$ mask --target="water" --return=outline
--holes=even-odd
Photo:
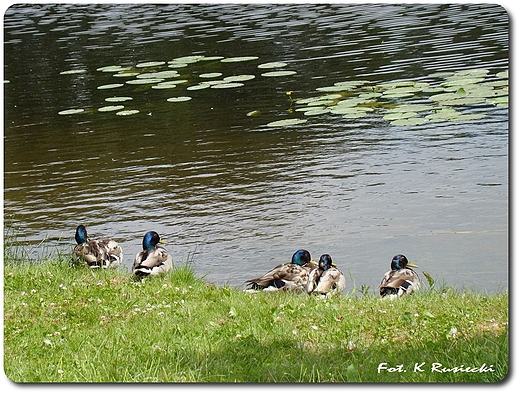
[[[493,74],[508,69],[508,19],[505,11],[497,5],[445,4],[373,4],[205,5],[41,4],[9,7],[4,17],[4,80],[5,119],[4,218],[29,245],[35,258],[50,247],[70,252],[76,226],[83,222],[92,236],[112,236],[122,244],[128,269],[146,231],[155,230],[165,239],[177,265],[191,259],[195,271],[214,283],[241,286],[246,279],[260,275],[278,263],[288,261],[295,249],[307,248],[315,259],[327,252],[357,286],[366,285],[374,292],[395,253],[403,253],[441,283],[487,291],[503,290],[508,284],[508,108],[486,104],[468,105],[466,112],[487,115],[476,121],[430,123],[414,127],[393,126],[376,114],[353,120],[329,114],[308,117],[307,123],[287,128],[269,128],[268,123],[291,115],[287,91],[296,99],[316,95],[316,89],[339,81],[363,79],[375,84],[400,79],[430,81],[433,73],[486,68]],[[192,55],[217,56],[257,56],[257,61],[231,63],[201,62],[177,71],[186,76],[208,72],[256,75],[241,88],[186,91],[187,84],[169,90],[136,85],[104,91],[96,87],[126,80],[96,69],[113,65],[128,66]],[[138,115],[124,116],[96,111],[107,104],[105,97],[132,95],[131,107],[140,110]],[[258,63],[284,61],[295,76],[263,78]],[[70,108],[87,109],[83,114],[63,116],[57,112]],[[191,95],[192,100],[181,103],[166,102],[167,97]],[[261,111],[258,117],[245,116],[249,111]],[[59,74],[69,70],[84,70],[77,74]]]

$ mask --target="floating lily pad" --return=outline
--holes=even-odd
[[[411,118],[402,119],[398,119],[391,122],[390,123],[395,126],[415,126],[422,125],[426,123],[428,123],[428,119],[415,117],[411,117]]]
[[[131,68],[127,67],[120,66],[114,65],[116,66],[106,66],[98,68],[97,67],[97,71],[106,72],[120,72],[125,70],[129,70]]]
[[[393,113],[388,113],[383,116],[384,119],[390,121],[401,119],[405,119],[417,116],[417,112],[391,112]]]
[[[495,77],[507,79],[508,77],[508,70],[504,70],[506,71],[499,72],[495,75],[497,76]]]
[[[60,75],[79,74],[82,74],[87,72],[87,70],[83,69],[78,69],[76,70],[69,70],[60,72]]]
[[[472,77],[466,76],[468,77],[455,78],[448,80],[447,81],[440,84],[440,86],[446,87],[455,86],[463,86],[480,83],[481,82],[485,80],[485,78],[481,77]]]
[[[188,55],[190,56],[185,56],[176,58],[171,60],[169,63],[195,63],[205,58],[204,57],[203,55]]]
[[[121,116],[126,116],[136,114],[140,112],[140,111],[135,109],[133,110],[125,110],[117,112],[116,111],[116,115]]]
[[[333,86],[329,86],[321,87],[316,88],[316,91],[327,92],[334,92],[347,91],[349,88],[343,85],[337,85]]]
[[[205,82],[201,82],[201,83],[187,87],[186,89],[191,91],[192,90],[200,90],[204,89],[209,88],[213,85],[210,84]]]
[[[244,56],[240,57],[234,57],[224,58],[220,60],[220,61],[224,63],[235,62],[242,62],[255,60],[259,58],[260,57],[254,56]]]
[[[156,85],[152,86],[153,89],[167,89],[174,88],[177,86],[177,82],[175,81],[170,81],[166,82],[160,82]]]
[[[278,127],[289,126],[304,123],[308,121],[305,119],[291,118],[293,119],[287,119],[271,122],[266,125],[266,126],[271,127]]]
[[[223,80],[227,82],[234,82],[245,81],[250,80],[255,78],[255,75],[250,75],[244,74],[246,75],[238,75],[225,77]]]
[[[117,73],[112,76],[114,77],[134,77],[140,75],[140,73],[136,72],[120,72],[122,73]]]
[[[182,102],[191,100],[192,98],[188,96],[181,96],[177,97],[172,97],[167,99],[168,102]]]
[[[137,79],[128,81],[125,82],[128,84],[135,84],[139,85],[140,84],[156,84],[161,82],[165,80],[164,79],[158,78],[151,78],[143,79],[145,78],[141,79]]]
[[[496,105],[503,106],[507,106],[508,104],[508,96],[502,96],[494,98],[491,99],[487,99],[486,102]]]
[[[105,98],[105,101],[110,102],[122,102],[132,100],[134,99],[132,97],[128,97],[122,96],[120,97],[111,97]]]
[[[190,64],[186,63],[179,63],[171,62],[173,63],[169,63],[168,67],[171,68],[175,68],[173,69],[179,68],[183,68],[188,66]]]
[[[357,119],[362,118],[366,116],[366,112],[357,110],[354,110],[348,113],[344,114],[343,113],[343,118],[348,119]]]
[[[312,107],[305,111],[304,114],[306,116],[311,116],[324,114],[330,112],[330,108],[312,108]]]
[[[223,83],[215,84],[211,85],[211,88],[223,89],[228,88],[232,88],[244,86],[244,84],[239,82],[232,82],[230,83]]]
[[[389,112],[419,112],[430,111],[434,109],[435,107],[431,105],[421,104],[403,104],[387,110]]]
[[[122,105],[114,105],[112,106],[105,106],[98,109],[99,112],[107,112],[120,110],[124,108],[124,106]]]
[[[84,109],[66,109],[68,110],[63,110],[58,112],[59,115],[69,115],[81,113],[85,111]]]
[[[221,76],[223,74],[219,72],[213,72],[211,73],[204,73],[199,75],[199,77],[204,78],[217,78]]]
[[[293,75],[297,73],[296,71],[274,71],[270,72],[262,73],[261,75],[265,77],[273,77],[286,76]]]
[[[209,61],[220,60],[224,58],[223,56],[204,56],[199,60],[204,61]]]
[[[163,65],[167,62],[161,61],[150,61],[148,62],[143,62],[136,65],[137,68],[156,67],[154,66],[157,66]]]
[[[259,116],[261,113],[262,112],[258,110],[254,110],[249,112],[246,114],[246,116],[251,117]]]
[[[136,77],[136,78],[141,79],[150,79],[157,78],[161,79],[174,78],[179,76],[178,72],[174,70],[166,70],[164,71],[153,72],[147,73],[143,73],[137,76]]]
[[[111,89],[121,87],[125,85],[121,83],[115,83],[113,84],[108,84],[99,86],[96,88],[100,90],[107,89]]]
[[[258,68],[264,69],[277,68],[281,68],[287,66],[287,63],[283,62],[268,62],[270,63],[265,63],[258,65]]]

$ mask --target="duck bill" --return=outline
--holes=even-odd
[[[159,243],[163,244],[167,244],[167,241],[166,241],[162,239],[160,239]]]
[[[414,264],[415,263],[408,262],[407,265],[407,267],[418,268],[418,265]]]

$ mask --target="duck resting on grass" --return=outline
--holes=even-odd
[[[401,297],[407,294],[410,294],[416,291],[420,288],[420,279],[416,272],[409,267],[417,268],[418,266],[408,261],[408,260],[403,254],[399,254],[394,256],[391,263],[391,270],[386,273],[383,278],[379,287],[381,297],[387,297],[391,299]]]
[[[165,244],[166,242],[162,240],[157,232],[153,231],[149,231],[144,235],[142,244],[143,250],[136,255],[132,268],[133,273],[136,277],[153,276],[165,273],[173,269],[173,258],[166,249],[158,244],[160,243]]]
[[[121,248],[116,241],[109,238],[99,239],[89,239],[87,233],[86,227],[83,225],[79,225],[76,230],[75,237],[77,244],[74,249],[73,253],[73,257],[76,262],[84,262],[91,268],[114,268],[119,266],[123,259],[123,253]]]
[[[316,267],[310,272],[307,287],[307,292],[310,294],[317,294],[325,296],[331,295],[335,293],[340,294],[346,289],[346,279],[342,272],[336,267],[330,255],[328,254],[324,254],[319,258],[318,267]]]
[[[311,255],[307,250],[301,249],[295,252],[292,257],[291,262],[283,263],[276,266],[262,276],[247,280],[245,284],[250,285],[249,291],[255,290],[272,291],[284,290],[287,291],[305,291],[306,289],[310,271],[317,266],[317,263],[311,260]]]

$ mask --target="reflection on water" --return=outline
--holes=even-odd
[[[24,239],[35,245],[46,236],[63,251],[72,246],[75,227],[84,222],[92,236],[114,236],[124,248],[128,268],[145,232],[154,229],[170,242],[168,247],[178,264],[192,255],[195,270],[212,281],[240,286],[246,278],[261,274],[275,264],[288,260],[296,248],[308,248],[315,259],[325,252],[360,285],[365,283],[375,290],[393,255],[401,252],[440,281],[491,290],[507,287],[508,185],[508,108],[483,103],[464,107],[465,112],[487,115],[478,121],[429,123],[418,127],[395,127],[376,115],[352,120],[325,114],[310,117],[305,124],[284,128],[269,128],[264,125],[288,114],[288,90],[295,97],[311,97],[318,87],[360,78],[379,83],[399,79],[427,80],[432,73],[484,68],[495,74],[508,68],[508,18],[501,6],[464,4],[370,5],[327,4],[285,5],[121,5],[117,4],[13,5],[4,16],[5,64],[5,134],[4,213]],[[178,70],[182,79],[209,72],[221,72],[225,75],[253,74],[257,77],[235,89],[206,89],[189,92],[193,100],[177,103],[166,102],[169,97],[186,95],[186,84],[169,90],[124,84],[139,114],[124,117],[98,111],[114,93],[97,88],[117,78],[96,69],[113,65],[127,67],[150,61],[165,61],[192,54],[213,57],[258,56],[258,62],[202,62]],[[257,64],[282,61],[296,75],[262,79]],[[87,108],[84,114],[61,116],[58,112],[67,108]],[[68,70],[85,70],[76,74],[59,74]],[[258,118],[245,115],[252,111],[260,111]]]

